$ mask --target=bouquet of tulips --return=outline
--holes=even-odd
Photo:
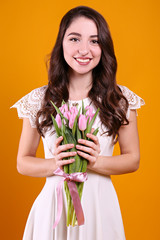
[[[93,113],[93,109],[90,105],[84,108],[84,104],[82,99],[82,106],[79,110],[76,106],[69,107],[69,104],[68,104],[63,101],[60,108],[57,108],[55,104],[51,101],[51,103],[54,107],[57,113],[55,119],[51,113],[53,124],[57,133],[57,137],[63,136],[63,140],[61,144],[68,144],[73,143],[74,147],[67,151],[71,151],[75,152],[76,150],[76,145],[78,141],[78,139],[84,139],[91,140],[86,137],[86,134],[91,132],[92,126],[95,120],[97,115],[98,115],[99,109],[97,109],[96,113]],[[64,166],[63,168],[64,172],[69,174],[77,172],[86,172],[87,166],[87,160],[82,158],[82,157],[77,154],[74,158],[76,158],[74,162]],[[73,226],[77,225],[77,220],[76,215],[70,194],[68,186],[66,180],[64,183],[64,187],[66,195],[67,201],[67,226],[71,225]],[[81,200],[83,188],[84,182],[75,182],[78,190],[79,197]],[[92,134],[97,136],[98,131],[98,127]],[[72,158],[74,157],[69,157]]]

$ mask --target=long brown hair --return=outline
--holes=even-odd
[[[64,16],[61,21],[57,38],[55,45],[51,53],[49,64],[48,79],[48,85],[45,93],[43,105],[39,111],[37,115],[37,128],[40,134],[44,136],[43,132],[46,132],[48,128],[52,126],[51,113],[55,116],[56,112],[50,102],[51,99],[59,108],[63,99],[67,103],[69,96],[68,87],[69,83],[68,74],[68,66],[64,59],[63,55],[63,51],[62,44],[65,32],[72,22],[77,18],[82,16],[94,21],[97,27],[98,33],[98,39],[100,47],[102,51],[101,58],[99,64],[92,70],[93,82],[92,87],[88,94],[88,96],[92,101],[96,108],[100,108],[99,115],[102,123],[106,126],[108,130],[107,132],[108,136],[113,136],[114,144],[118,139],[118,131],[121,125],[129,124],[129,123],[126,117],[126,113],[128,106],[128,101],[123,95],[120,89],[117,85],[116,80],[117,62],[114,51],[114,47],[108,25],[102,15],[93,9],[85,6],[79,6],[68,11]],[[38,120],[41,115],[43,117],[43,121],[39,122]]]

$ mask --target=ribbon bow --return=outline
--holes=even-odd
[[[86,172],[78,172],[69,174],[65,173],[62,169],[58,168],[54,171],[55,176],[56,175],[64,177],[63,178],[58,184],[56,189],[57,191],[58,207],[57,211],[57,215],[56,220],[53,226],[54,229],[58,224],[60,220],[62,212],[63,206],[62,192],[62,188],[64,181],[68,181],[67,182],[72,200],[76,215],[78,223],[78,225],[80,225],[84,224],[84,217],[83,210],[81,204],[81,203],[75,182],[82,182],[86,181],[88,177]]]

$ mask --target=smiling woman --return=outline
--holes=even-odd
[[[144,103],[143,99],[138,96],[125,86],[117,85],[116,78],[117,63],[112,40],[108,26],[103,16],[93,9],[87,7],[81,6],[70,10],[66,13],[61,22],[56,42],[51,54],[48,75],[48,85],[35,89],[17,102],[13,107],[17,108],[19,117],[23,119],[23,128],[20,141],[17,159],[17,168],[20,173],[25,175],[37,177],[46,177],[46,182],[44,187],[34,203],[28,218],[24,233],[23,240],[93,240],[125,240],[124,228],[117,196],[110,177],[111,174],[122,174],[132,172],[137,170],[139,166],[140,154],[136,115],[136,109],[141,107]],[[88,161],[87,170],[88,180],[85,182],[82,199],[82,205],[85,217],[85,224],[82,226],[71,227],[66,227],[67,202],[63,188],[63,203],[65,206],[62,212],[62,216],[57,227],[53,230],[53,224],[56,218],[56,210],[57,204],[56,189],[61,177],[54,174],[58,166],[62,169],[66,165],[74,162],[77,154]],[[99,108],[99,112],[93,126],[96,129],[100,129],[96,137],[93,133],[93,129],[87,135],[87,139],[79,139],[77,144],[62,144],[63,137],[56,137],[52,121],[51,114],[56,115],[56,109],[52,106],[51,101],[59,108],[63,100],[67,103],[66,107],[77,106],[78,109],[82,108],[82,99],[84,104],[83,108],[87,110],[88,106],[95,111]],[[45,158],[36,158],[36,153],[39,143],[40,137],[42,137],[45,154]],[[121,154],[117,156],[112,156],[114,145],[118,140]]]
[[[64,57],[67,63],[70,67],[70,77],[76,73],[82,74],[86,74],[88,73],[92,74],[92,70],[97,66],[100,60],[101,56],[101,49],[98,42],[98,33],[96,25],[93,21],[87,18],[83,17],[78,17],[80,18],[75,19],[66,31],[63,41],[63,49]],[[85,66],[85,68],[84,68],[80,66]]]

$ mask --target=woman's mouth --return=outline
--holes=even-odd
[[[92,58],[73,58],[81,65],[86,65],[90,63],[91,59]]]

